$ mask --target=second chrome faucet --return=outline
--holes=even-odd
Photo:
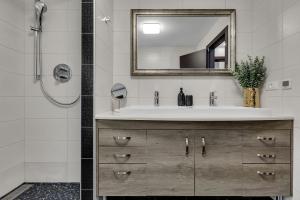
[[[211,91],[209,97],[209,105],[212,106],[216,106],[217,105],[216,101],[217,97],[215,93],[215,91]]]
[[[160,92],[156,91],[154,93],[154,104],[155,106],[159,106],[159,93]]]

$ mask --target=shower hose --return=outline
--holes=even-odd
[[[39,67],[39,75],[35,74],[35,79],[38,80],[39,80],[42,92],[47,99],[54,104],[61,107],[68,107],[73,105],[80,100],[80,95],[74,100],[70,102],[61,102],[57,100],[48,93],[44,85],[43,78],[42,68],[42,64],[41,43],[41,31],[37,30],[36,29],[34,36],[35,34],[35,42],[34,46],[35,52],[34,52],[36,57],[35,60],[35,65]]]

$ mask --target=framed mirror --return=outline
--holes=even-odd
[[[234,9],[174,9],[161,10],[135,9],[131,11],[131,76],[160,76],[217,75],[231,75],[230,70],[234,68],[236,61],[236,13]]]

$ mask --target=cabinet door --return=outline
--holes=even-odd
[[[194,137],[192,131],[182,130],[149,130],[147,133],[147,157],[148,161],[147,168],[147,184],[149,195],[154,196],[194,196]]]
[[[195,196],[239,196],[243,195],[243,188],[242,177],[243,173],[242,162],[242,154],[241,135],[240,131],[230,130],[207,130],[203,131],[195,131]]]

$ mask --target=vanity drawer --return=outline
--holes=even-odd
[[[99,129],[99,145],[102,146],[145,146],[146,142],[146,131],[144,130],[127,130],[109,129]]]
[[[145,154],[145,148],[143,147],[101,147],[99,148],[98,159],[99,163],[110,163],[108,164],[118,163],[122,164],[123,163],[146,163]]]
[[[291,162],[290,155],[291,155],[289,147],[243,147],[243,163],[285,163],[287,164]]]
[[[143,196],[147,195],[146,192],[146,165],[130,164],[129,165],[125,164],[99,164],[99,175],[98,186],[100,196]]]
[[[289,164],[248,164],[243,166],[243,175],[244,173],[243,179],[245,195],[246,196],[291,196],[291,169]]]
[[[289,147],[291,143],[290,138],[290,130],[245,130],[247,131],[243,131],[243,136],[242,138],[244,147],[245,146],[250,146],[261,147],[265,146],[266,147]]]

